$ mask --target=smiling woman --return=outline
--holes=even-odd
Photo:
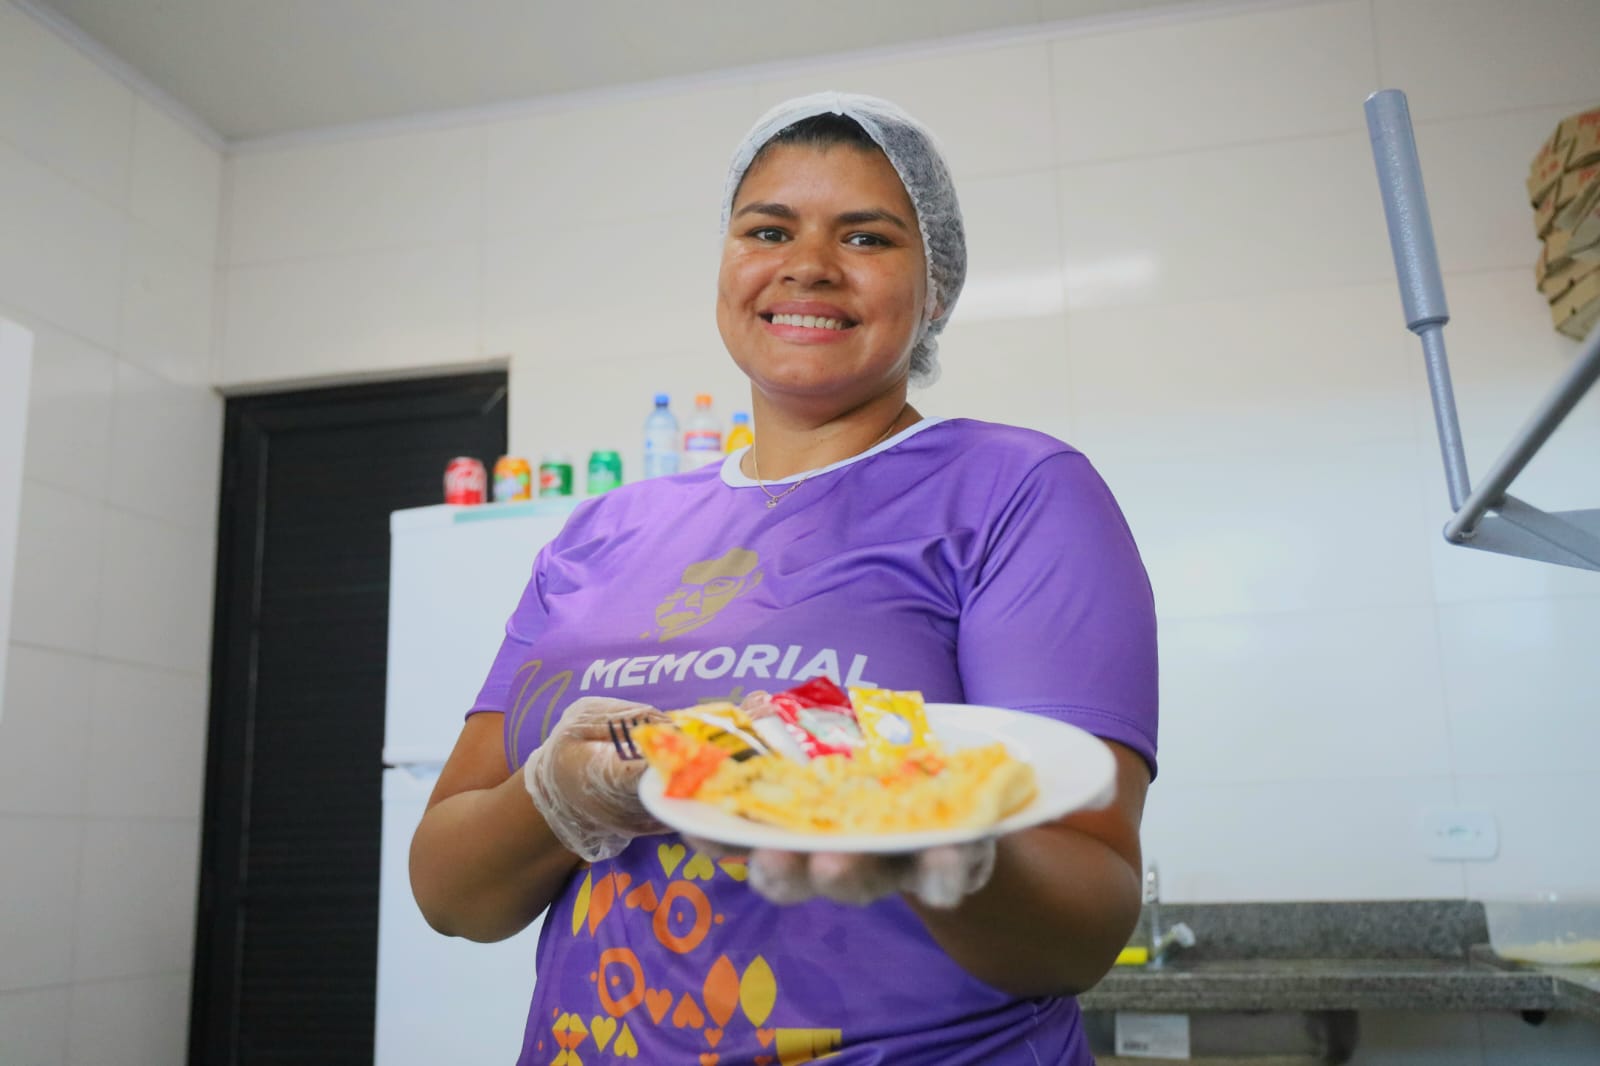
[[[717,466],[629,485],[585,503],[541,556],[412,846],[412,883],[425,915],[441,931],[486,940],[511,935],[547,907],[522,1063],[577,1062],[585,1044],[651,1062],[794,1063],[836,1053],[838,1063],[1089,1063],[1074,993],[1099,980],[1124,944],[1139,911],[1139,821],[1155,763],[1156,665],[1152,594],[1134,542],[1110,493],[1081,453],[1041,433],[969,420],[924,418],[908,401],[909,386],[935,375],[938,336],[956,304],[966,271],[965,237],[951,176],[930,135],[895,106],[872,98],[826,94],[785,103],[762,119],[735,153],[725,189],[716,317],[728,353],[750,380],[757,438]],[[845,684],[921,691],[928,702],[1008,708],[1074,725],[1106,741],[1119,769],[1110,806],[992,838],[905,854],[737,852],[667,833],[639,803],[640,763],[619,759],[607,732],[619,721],[820,676]]]

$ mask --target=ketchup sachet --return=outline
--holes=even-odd
[[[818,676],[792,689],[770,696],[769,703],[807,760],[835,754],[851,757],[863,743],[863,735],[848,695],[826,676]]]

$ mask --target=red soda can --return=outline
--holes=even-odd
[[[444,477],[445,504],[473,505],[486,503],[488,479],[486,468],[481,461],[470,457],[456,457],[448,462]]]

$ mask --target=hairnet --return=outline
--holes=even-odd
[[[937,376],[937,338],[949,318],[964,283],[967,259],[963,220],[949,169],[932,136],[917,121],[889,101],[863,95],[825,91],[781,103],[761,117],[736,149],[726,181],[721,218],[722,233],[727,232],[734,196],[749,166],[768,141],[798,121],[828,112],[853,119],[882,150],[903,183],[916,214],[927,265],[928,302],[924,320],[912,351],[911,377],[920,384],[930,384]]]

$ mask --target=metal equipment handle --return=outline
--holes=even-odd
[[[1432,325],[1443,325],[1449,318],[1407,101],[1403,92],[1391,89],[1373,93],[1365,102],[1366,116],[1408,328],[1419,333]]]
[[[1422,340],[1442,455],[1452,509],[1459,510],[1470,493],[1470,483],[1442,333],[1449,317],[1408,105],[1404,92],[1392,89],[1375,92],[1365,101],[1367,123],[1407,325]]]

